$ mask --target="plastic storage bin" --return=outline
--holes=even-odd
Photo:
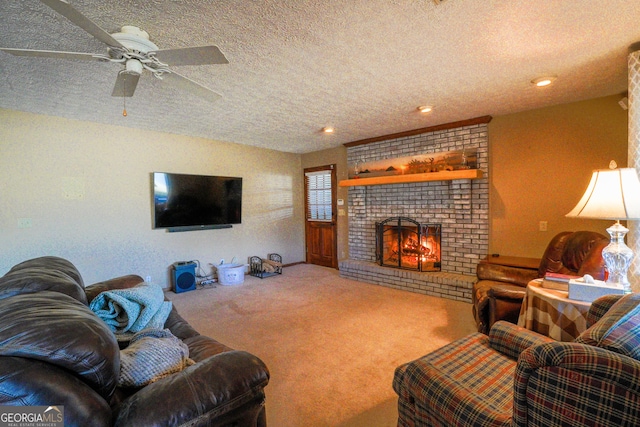
[[[244,282],[244,277],[245,273],[246,265],[242,264],[222,264],[216,266],[219,284],[224,285],[233,285],[240,284]]]

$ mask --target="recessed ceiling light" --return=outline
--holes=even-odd
[[[432,111],[433,110],[433,106],[426,105],[424,106],[419,106],[417,109],[422,113],[428,113]]]
[[[332,133],[334,132],[334,128],[329,126],[327,127],[323,127],[322,130],[323,133]]]
[[[531,83],[538,87],[543,87],[547,86],[551,84],[555,81],[557,77],[555,76],[547,76],[543,77],[540,77],[535,79],[531,81]]]

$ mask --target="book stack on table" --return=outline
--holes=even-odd
[[[557,273],[546,273],[543,279],[542,283],[542,287],[550,289],[558,290],[568,292],[569,285],[569,281],[572,280],[579,279],[581,276],[563,274]]]

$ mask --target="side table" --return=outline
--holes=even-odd
[[[568,292],[544,288],[542,286],[542,279],[535,279],[528,283],[517,325],[561,341],[572,341],[586,329],[586,316],[591,305],[590,302],[573,300],[568,298]]]

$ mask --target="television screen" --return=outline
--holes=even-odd
[[[153,172],[154,219],[154,228],[191,227],[202,227],[218,225],[241,224],[242,178]]]

